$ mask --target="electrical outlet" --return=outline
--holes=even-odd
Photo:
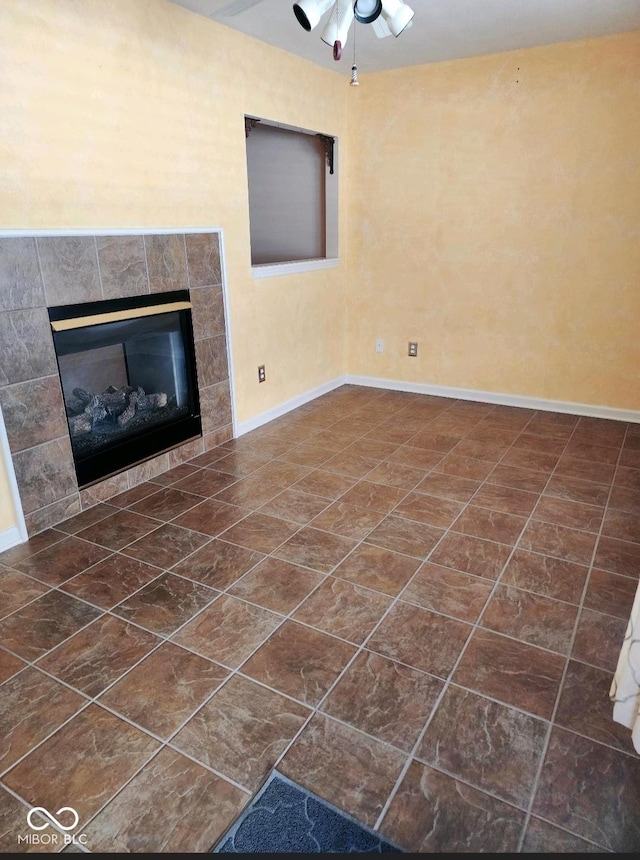
[[[258,379],[259,383],[264,382],[266,379],[265,365],[260,365],[258,368]]]
[[[408,347],[408,355],[413,357],[417,356],[418,348],[418,343],[416,342],[409,342]]]
[[[384,341],[382,338],[378,338],[375,342],[375,351],[378,353],[383,353],[384,351]]]

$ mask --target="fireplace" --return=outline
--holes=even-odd
[[[85,487],[202,435],[190,294],[187,289],[151,295],[53,307],[48,308],[78,486]]]

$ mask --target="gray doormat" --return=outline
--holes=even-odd
[[[264,785],[219,842],[211,849],[211,853],[403,853],[401,849],[384,840],[376,833],[280,774],[273,772]]]

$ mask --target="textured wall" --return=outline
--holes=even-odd
[[[627,409],[640,409],[640,291],[638,281],[640,270],[640,33],[361,76],[361,85],[349,111],[349,149],[360,154],[349,167],[348,373]],[[406,356],[409,340],[420,342],[417,359]],[[386,352],[377,355],[373,346],[377,336],[385,339]]]
[[[346,138],[347,77],[321,69],[162,0],[3,0],[0,33],[0,148],[3,157],[0,187],[0,230],[167,228],[222,227],[225,237],[225,263],[232,337],[230,344],[238,422],[248,419],[344,373],[343,300],[344,268],[256,281],[251,277],[244,113]],[[257,384],[257,365],[267,364],[267,384]],[[346,217],[341,203],[340,243],[345,247]],[[0,474],[0,493],[7,493]],[[346,192],[346,177],[339,177]]]
[[[0,229],[99,228],[223,228],[238,420],[246,420],[344,373],[342,324],[344,267],[259,281],[251,277],[244,115],[256,116],[345,138],[349,66],[337,75],[161,0],[3,0],[0,33],[0,150],[3,154],[0,187]],[[257,366],[266,364],[267,383],[258,385]],[[342,248],[346,246],[344,219],[340,231]]]
[[[360,77],[360,88],[348,87],[348,73],[324,70],[160,0],[3,0],[0,33],[0,145],[2,152],[0,229],[223,228],[231,330],[231,358],[239,422],[346,373],[640,409],[637,275],[640,265],[637,227],[640,33]],[[336,135],[340,144],[340,268],[265,280],[251,278],[244,128],[244,113]],[[405,357],[408,339],[420,341],[418,359]],[[257,384],[257,364],[267,364],[267,384]],[[374,338],[385,337],[386,353],[374,353]]]

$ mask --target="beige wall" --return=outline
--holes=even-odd
[[[640,232],[640,31],[627,35],[362,76],[360,86],[349,108],[350,150],[359,152],[350,170],[347,365],[352,374],[640,410]],[[419,341],[418,358],[407,357],[408,340]],[[385,338],[385,353],[375,354],[375,338]]]
[[[640,33],[359,77],[360,88],[349,88],[347,74],[322,69],[160,0],[3,0],[0,33],[0,152],[0,229],[222,227],[229,295],[237,421],[246,420],[346,373],[640,410],[638,317],[640,309],[638,220],[640,169]],[[265,280],[251,279],[243,114],[247,113],[337,136],[340,145],[340,268]],[[418,359],[406,358],[407,340],[419,341]],[[266,364],[267,384],[257,385],[257,364]],[[374,338],[384,337],[387,351],[375,354]]]
[[[343,298],[344,267],[265,280],[251,278],[244,122],[245,113],[337,136],[340,145],[345,141],[348,76],[318,67],[160,0],[3,0],[0,33],[0,128],[9,132],[0,139],[3,178],[0,182],[0,229],[218,227],[223,229],[232,336],[232,359],[238,421],[245,420],[344,373]],[[257,365],[266,364],[267,382],[258,386]],[[341,218],[340,245],[346,246],[346,217]],[[338,178],[346,192],[345,158]]]

